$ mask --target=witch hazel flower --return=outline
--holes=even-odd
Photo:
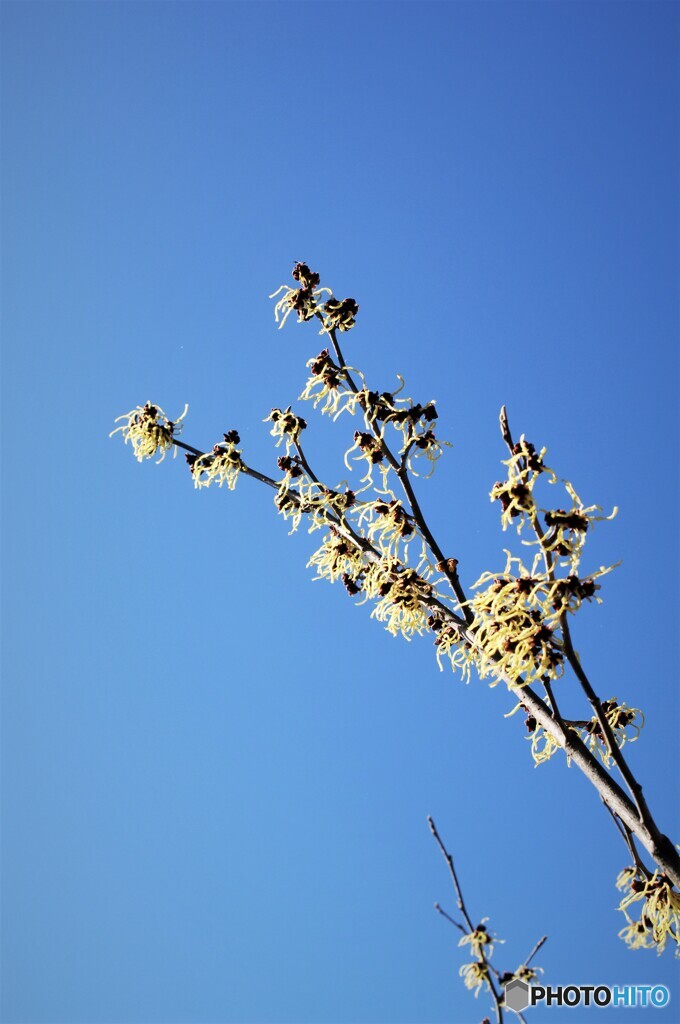
[[[163,461],[167,453],[173,446],[173,439],[181,432],[182,422],[188,410],[187,404],[181,415],[175,420],[170,420],[160,406],[148,402],[143,406],[139,406],[117,418],[115,422],[125,421],[122,425],[114,429],[109,436],[121,432],[125,443],[130,443],[136,458],[139,462],[153,457],[156,453],[160,452],[159,462]]]

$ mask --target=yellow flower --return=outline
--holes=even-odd
[[[651,929],[643,920],[633,921],[626,915],[628,922],[625,928],[619,931],[618,935],[631,949],[648,948],[655,948],[656,944],[653,937]]]
[[[319,355],[308,361],[307,365],[312,371],[304,390],[300,396],[301,400],[312,401],[315,409],[322,402],[321,413],[336,416],[347,406],[353,413],[355,398],[347,381],[347,370],[336,366],[329,354],[328,349],[324,349]]]
[[[466,934],[459,940],[458,946],[469,945],[474,955],[481,958],[482,956],[491,957],[493,953],[494,943],[504,940],[499,940],[491,936],[485,926],[489,918],[484,918],[474,931]]]
[[[562,749],[553,736],[540,725],[532,714],[528,713],[525,719],[528,734],[527,738],[531,740],[531,748],[532,756],[536,766],[548,761],[558,750]],[[513,710],[506,714],[506,719],[521,710],[527,713],[527,708],[520,700]]]
[[[620,889],[630,888],[630,884],[637,875],[637,868],[630,866],[620,872],[615,883],[617,888]]]
[[[346,403],[346,408],[352,415],[359,407],[363,412],[366,428],[370,430],[381,422],[386,423],[392,420],[393,416],[398,413],[397,404],[412,404],[411,399],[397,399],[396,395],[402,391],[405,385],[404,379],[398,374],[399,387],[395,391],[379,393],[368,389],[362,373],[357,368],[352,368],[352,372],[362,379],[363,387],[349,397]],[[384,435],[384,426],[382,431]]]
[[[416,470],[414,464],[423,455],[430,464],[429,472],[425,473],[425,478],[432,476],[439,458],[443,455],[444,447],[453,447],[449,442],[439,440],[430,428],[415,438],[411,451],[407,458],[407,466],[414,476],[420,475]]]
[[[531,749],[533,760],[537,766],[548,761],[561,748],[557,742],[550,733],[546,732],[541,726],[537,726],[531,736]]]
[[[409,641],[415,633],[422,634],[428,627],[425,602],[435,594],[434,588],[419,576],[414,569],[406,567],[395,558],[389,556],[372,563],[366,570],[363,588],[366,598],[376,599],[376,604],[370,616],[386,624],[386,629],[394,636],[400,634]]]
[[[620,748],[628,741],[633,742],[639,737],[645,721],[643,712],[637,708],[631,708],[624,702],[618,703],[615,696],[606,701],[602,702],[602,709],[611,728],[617,744]],[[597,717],[593,717],[584,729],[578,729],[581,737],[588,748],[593,752],[599,754],[604,764],[609,767],[612,760]],[[627,731],[632,729],[632,735]]]
[[[268,297],[275,298],[283,292],[283,296],[278,300],[275,306],[275,319],[281,329],[291,313],[295,311],[298,317],[298,322],[309,320],[313,318],[319,309],[319,299],[324,293],[331,294],[329,288],[320,288],[315,290],[310,288],[304,288],[296,289],[283,285]]]
[[[312,555],[307,565],[316,568],[316,579],[327,579],[332,583],[342,578],[345,583],[349,580],[358,580],[364,568],[364,556],[362,550],[333,529],[324,539],[323,545]]]
[[[331,491],[322,484],[300,476],[299,481],[294,475],[300,467],[285,457],[279,460],[279,467],[284,469],[285,473],[274,500],[275,505],[284,518],[292,522],[291,534],[297,530],[304,515],[309,517],[309,533],[327,524],[329,514],[339,515],[353,504],[354,496],[350,490],[343,493]],[[290,485],[295,478],[295,491]]]
[[[496,482],[490,494],[491,501],[500,500],[502,509],[501,521],[504,531],[513,519],[517,519],[517,528],[520,533],[526,518],[532,519],[537,512],[533,494],[534,485],[539,475],[545,472],[554,483],[556,476],[543,462],[546,449],[537,452],[532,444],[526,441],[523,434],[519,442],[515,444],[511,458],[502,463],[508,467],[506,482]]]
[[[672,939],[678,946],[676,953],[680,954],[680,894],[667,877],[657,868],[651,876],[644,875],[640,870],[630,867],[619,874],[616,887],[629,890],[621,901],[619,908],[624,914],[629,924],[618,934],[631,948],[656,948],[659,954],[663,952],[668,938]],[[643,902],[639,919],[634,921],[628,914],[628,909],[633,903]]]
[[[463,978],[465,986],[470,990],[474,990],[475,997],[479,996],[479,992],[484,985],[489,987],[489,969],[487,964],[478,961],[478,962],[469,963],[462,966],[459,971],[459,975]]]
[[[354,435],[354,443],[346,452],[344,458],[345,465],[351,471],[352,467],[349,460],[352,452],[357,452],[352,461],[365,461],[367,465],[367,470],[360,482],[366,485],[363,491],[373,484],[373,467],[377,465],[380,469],[382,477],[382,490],[386,491],[386,480],[389,468],[384,462],[384,454],[380,440],[372,434],[366,432],[356,431]]]
[[[382,554],[400,557],[400,546],[403,546],[402,561],[407,562],[408,542],[416,532],[412,516],[407,513],[402,503],[397,498],[390,501],[378,501],[368,505],[361,518],[366,518],[366,512],[370,511],[374,517],[368,526],[368,536],[372,543],[378,545]]]
[[[588,531],[596,521],[611,521],[618,513],[616,506],[609,516],[597,515],[601,510],[600,506],[594,505],[585,507],[569,481],[564,481],[564,486],[573,504],[571,509],[554,509],[542,510],[545,523],[548,529],[543,541],[544,550],[555,552],[559,556],[568,558],[572,573],[576,572],[579,566]]]
[[[534,583],[527,579],[525,588],[522,580],[509,580],[498,576],[487,589],[477,593],[470,603],[475,616],[474,632],[480,655],[480,671],[483,676],[491,675],[497,677],[503,675],[512,681],[526,685],[546,674],[553,678],[562,674],[564,657],[559,639],[550,623],[543,618],[541,610],[527,606],[525,590],[529,593]]]
[[[324,324],[326,331],[337,329],[343,332],[349,330],[354,326],[359,307],[354,298],[347,298],[343,300],[339,300],[335,298],[331,294],[330,298],[325,302],[322,308]]]
[[[238,433],[234,430],[224,435],[224,442],[215,445],[212,451],[198,456],[187,456],[196,488],[207,487],[216,482],[221,488],[225,482],[230,490],[235,489],[236,483],[243,466],[240,456],[241,452],[236,446],[240,440]]]
[[[128,413],[117,418],[115,422],[126,420],[123,424],[112,431],[109,436],[122,432],[125,443],[130,442],[136,458],[140,462],[155,455],[158,450],[161,454],[158,463],[163,460],[168,450],[173,447],[173,437],[181,432],[182,421],[188,410],[187,405],[176,421],[171,421],[160,407],[147,402],[144,406],[136,407]]]
[[[286,443],[286,455],[299,439],[301,433],[307,426],[306,420],[292,413],[290,405],[286,410],[274,408],[264,422],[272,422],[273,426],[270,432],[273,437],[277,438],[276,447],[280,445],[282,441]]]
[[[430,628],[436,635],[434,642],[436,650],[436,656],[440,671],[443,671],[442,656],[448,657],[453,670],[459,669],[465,682],[469,682],[471,677],[471,669],[477,662],[477,656],[475,650],[468,641],[462,639],[458,628],[449,620],[435,612],[429,616],[427,621]]]
[[[543,968],[534,968],[524,965],[520,965],[515,971],[512,976],[515,979],[523,981],[528,984],[530,984],[537,978],[539,973],[544,973]]]

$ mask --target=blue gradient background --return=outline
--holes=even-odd
[[[243,479],[235,492],[195,492],[182,461],[139,465],[109,433],[114,417],[151,398],[175,416],[189,402],[185,441],[206,448],[233,426],[240,429],[246,461],[268,473],[276,461],[263,417],[301,392],[307,359],[322,345],[310,326],[276,331],[267,294],[287,280],[293,259],[306,259],[340,295],[355,295],[362,308],[346,354],[380,390],[404,373],[409,395],[439,401],[441,434],[455,446],[419,493],[441,545],[458,558],[465,585],[504,562],[502,532],[487,493],[500,472],[499,406],[507,402],[513,430],[549,447],[549,460],[586,500],[622,510],[589,539],[587,566],[624,562],[606,582],[604,606],[584,609],[574,636],[598,690],[644,708],[648,725],[629,755],[663,827],[678,839],[677,759],[678,7],[669,3],[230,3],[3,3],[2,10],[4,637],[2,769],[2,1020],[6,1024],[474,1022],[489,1011],[461,986],[456,933],[432,910],[435,899],[454,911],[447,872],[425,824],[431,813],[455,856],[471,912],[507,939],[495,960],[512,969],[543,932],[551,936],[539,959],[549,983],[667,983],[673,1003],[662,1011],[534,1011],[529,1020],[678,1021],[680,988],[672,960],[622,946],[614,878],[628,860],[611,822],[582,776],[558,761],[536,770],[506,693],[438,673],[429,639],[397,642],[337,588],[313,582],[305,564],[319,537],[288,536],[264,488]],[[309,456],[335,483],[353,423],[309,430]]]

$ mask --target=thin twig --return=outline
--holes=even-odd
[[[555,718],[564,728],[566,724],[561,714],[552,688],[551,682],[547,677],[542,680],[542,684],[550,701],[551,707]]]
[[[475,927],[472,922],[467,911],[455,868],[452,857],[447,850],[438,832],[435,824],[431,816],[428,816],[427,820],[431,831],[447,863],[452,879],[456,893],[457,901],[457,905],[464,918],[470,932],[474,931]]]
[[[524,966],[528,967],[530,963],[533,958],[548,939],[547,934],[540,939],[538,941],[527,958],[523,962]]]
[[[198,449],[174,438],[172,438],[172,444],[197,456],[205,454]]]
[[[569,663],[594,711],[606,742],[611,756],[625,781],[636,805],[640,819],[654,837],[658,836],[658,829],[644,798],[641,785],[636,780],[617,743],[608,719],[602,707],[600,699],[595,692],[582,666],[573,646],[566,611],[560,618],[564,649]]]
[[[468,935],[476,930],[468,913],[451,854],[447,850],[438,832],[432,817],[428,816],[427,820],[431,832],[435,839],[448,866],[456,894],[457,905],[468,927]],[[494,1000],[497,1024],[502,1024],[503,1018],[503,995],[498,992],[491,976],[492,970],[498,978],[498,973],[489,962],[481,946],[478,953],[479,962],[486,966],[486,978],[488,986]],[[441,913],[441,909],[437,903],[435,907]],[[460,926],[456,925],[458,927],[465,933],[465,929]],[[452,919],[445,915],[453,923]]]
[[[435,910],[455,927],[463,934],[466,935],[467,933],[466,929],[460,923],[456,921],[442,908],[438,902],[435,902],[434,907]]]
[[[604,801],[603,802],[613,821],[628,848],[634,863],[638,870],[647,878],[651,877],[651,873],[643,863],[636,848],[634,837],[631,831],[618,817]]]

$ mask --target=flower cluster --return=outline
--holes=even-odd
[[[284,293],[278,300],[275,307],[275,318],[280,328],[284,325],[289,315],[293,312],[297,314],[298,322],[309,320],[316,316],[320,319],[323,325],[320,333],[329,333],[334,330],[347,331],[354,326],[359,307],[353,297],[339,300],[333,296],[331,289],[320,286],[320,277],[318,273],[311,271],[307,264],[298,261],[293,268],[292,277],[299,282],[299,288],[293,288],[283,285],[269,297],[274,298]],[[327,301],[322,301],[324,295],[328,296]]]
[[[276,504],[285,517],[293,519],[294,530],[304,514],[311,518],[310,532],[333,516],[341,529],[331,525],[331,530],[308,564],[317,570],[316,579],[324,578],[334,582],[341,579],[350,595],[362,595],[364,601],[375,601],[372,616],[384,623],[389,632],[410,639],[414,633],[423,633],[430,624],[427,617],[427,607],[441,597],[424,576],[397,556],[399,541],[415,531],[410,518],[397,500],[359,503],[359,516],[353,527],[360,531],[355,533],[350,521],[345,520],[345,514],[357,504],[354,491],[334,491],[305,479],[295,492],[277,495]],[[464,655],[458,655],[462,668],[469,674],[469,665],[464,666]],[[361,522],[367,518],[371,520],[368,528],[361,529]]]
[[[263,422],[272,422],[273,426],[270,432],[273,437],[277,438],[276,447],[284,440],[286,445],[286,452],[289,453],[291,447],[297,443],[303,430],[307,427],[306,421],[292,412],[290,405],[285,411],[275,407]]]
[[[367,486],[371,486],[373,481],[372,475],[374,466],[379,465],[383,478],[383,490],[385,487],[386,477],[390,467],[383,465],[385,457],[382,443],[377,437],[368,432],[356,431],[354,435],[354,443],[346,452],[344,458],[345,465],[351,472],[350,457],[353,452],[358,452],[351,461],[365,461],[367,465],[367,471],[360,481]]]
[[[415,403],[411,398],[395,399],[404,386],[403,378],[399,377],[400,385],[397,391],[380,393],[369,390],[366,386],[352,395],[345,406],[353,413],[357,404],[362,408],[367,428],[375,431],[379,428],[380,438],[384,437],[386,424],[390,424],[402,435],[399,448],[399,454],[407,457],[407,468],[417,476],[414,464],[418,457],[425,456],[431,465],[428,476],[432,474],[436,462],[443,452],[444,446],[450,447],[449,443],[440,441],[435,435],[432,425],[438,416],[434,401],[425,404]]]
[[[401,502],[396,498],[390,501],[378,501],[367,505],[374,517],[368,528],[368,536],[372,543],[377,544],[384,555],[393,555],[407,561],[408,541],[415,533],[413,518],[406,510]],[[403,554],[399,549],[403,545]]]
[[[451,619],[442,616],[438,611],[428,617],[428,625],[435,634],[434,645],[436,649],[436,657],[440,670],[443,670],[442,656],[448,657],[453,670],[459,669],[465,682],[470,682],[472,667],[477,665],[478,655],[470,642],[462,638],[459,629]]]
[[[617,888],[626,891],[618,908],[625,914],[628,924],[618,935],[632,948],[655,948],[662,954],[669,938],[679,946],[676,955],[680,955],[680,892],[673,886],[668,877],[657,869],[651,875],[635,867],[629,867],[620,873],[617,879]],[[641,903],[640,916],[634,920],[629,913],[629,908],[636,903]]]
[[[587,532],[594,522],[616,515],[603,517],[599,506],[584,506],[571,484],[564,481],[572,506],[567,509],[540,509],[534,498],[534,484],[543,473],[552,484],[558,482],[555,473],[544,463],[545,449],[539,452],[523,437],[512,449],[511,458],[504,463],[508,468],[507,481],[495,483],[490,498],[501,501],[503,529],[515,520],[519,532],[528,521],[536,536],[539,550],[530,569],[508,551],[504,574],[485,573],[474,585],[476,592],[468,604],[473,613],[473,650],[466,652],[466,661],[475,663],[480,676],[504,677],[511,689],[538,680],[546,684],[563,674],[565,657],[563,630],[566,613],[574,614],[586,600],[600,603],[598,579],[616,567],[612,565],[583,577],[578,571]],[[641,711],[610,701],[603,706],[618,746],[637,737],[644,720]],[[528,713],[526,721],[534,761],[538,766],[551,758],[561,745]],[[446,653],[455,668],[461,663],[461,638],[456,630],[432,616],[432,628],[437,632],[438,658]],[[597,718],[587,722],[568,723],[592,751],[597,751],[608,766],[611,757]]]
[[[516,518],[519,533],[526,517],[533,518],[537,512],[533,496],[533,489],[536,481],[542,473],[547,473],[553,483],[556,479],[555,473],[544,464],[545,447],[541,452],[536,452],[535,447],[523,437],[514,445],[510,459],[503,462],[507,467],[507,479],[503,482],[497,482],[490,493],[491,501],[500,501],[502,510],[501,521],[504,530]]]
[[[556,474],[544,464],[545,448],[538,452],[523,436],[513,448],[511,458],[503,463],[507,466],[507,479],[495,483],[490,493],[491,500],[501,503],[501,520],[504,531],[512,521],[516,521],[518,533],[528,521],[537,535],[537,541],[546,557],[552,561],[562,558],[567,560],[563,565],[576,577],[588,531],[596,521],[611,520],[618,513],[616,507],[609,516],[599,515],[602,510],[598,505],[585,506],[569,481],[564,480],[564,486],[572,504],[570,508],[558,508],[544,509],[537,506],[534,495],[534,485],[543,473],[553,485],[557,482]],[[593,596],[589,592],[581,595],[577,594],[577,598]]]
[[[481,675],[503,676],[513,684],[524,685],[545,676],[552,678],[562,674],[564,655],[553,625],[544,616],[542,607],[531,607],[531,581],[522,579],[509,581],[504,577],[495,577],[487,573],[475,584],[477,588],[490,577],[492,581],[486,588],[477,592],[470,603],[475,616],[474,630],[479,652],[479,669]]]
[[[427,628],[426,603],[435,596],[434,588],[417,573],[415,569],[406,567],[397,559],[389,555],[373,562],[366,570],[363,581],[363,590],[366,597],[376,600],[371,616],[384,623],[387,630],[395,636],[400,634],[409,641],[413,635],[423,633]]]
[[[348,488],[343,491],[331,489],[320,483],[309,479],[304,475],[298,460],[285,455],[278,460],[279,468],[283,469],[285,475],[279,486],[274,501],[275,505],[284,518],[292,522],[291,534],[298,529],[303,516],[309,517],[310,522],[309,533],[328,524],[330,516],[342,520],[345,514],[356,503],[356,494]],[[291,480],[295,480],[295,491],[290,490]]]
[[[404,398],[402,408],[395,408],[384,416],[384,423],[391,423],[403,436],[399,451],[402,456],[406,456],[408,469],[418,477],[414,462],[423,455],[431,465],[427,476],[431,475],[434,470],[436,462],[443,453],[444,446],[450,447],[450,443],[441,441],[436,437],[432,425],[439,416],[433,401],[423,405]]]
[[[237,480],[244,467],[240,457],[241,451],[236,447],[240,442],[240,438],[236,430],[232,430],[223,435],[224,441],[215,445],[211,451],[201,455],[187,454],[186,459],[191,471],[196,488],[207,487],[216,482],[221,488],[225,482],[230,490],[235,489]]]
[[[481,602],[492,616],[502,618],[507,612],[508,604],[520,605],[527,611],[540,613],[542,620],[554,627],[566,612],[573,614],[579,609],[584,601],[602,602],[595,594],[601,587],[594,581],[609,572],[614,566],[603,568],[585,578],[572,574],[565,577],[555,578],[554,574],[539,569],[540,553],[536,555],[531,569],[527,569],[519,558],[513,556],[506,550],[507,561],[504,573],[499,575],[488,572],[483,574],[473,587],[477,588],[490,583]],[[512,571],[516,564],[516,572]]]
[[[640,709],[629,707],[624,703],[619,704],[615,697],[603,702],[601,706],[609,724],[616,743],[620,748],[628,741],[633,741],[638,738],[644,723],[644,715]],[[587,722],[569,721],[565,723],[577,733],[587,747],[594,753],[599,754],[604,764],[609,767],[613,761],[598,718],[594,716]],[[537,765],[548,761],[560,747],[556,740],[540,725],[531,713],[527,713],[525,722],[532,745],[532,756]],[[521,701],[509,714],[513,714],[518,710],[528,711]],[[631,735],[628,730],[633,730]]]
[[[385,416],[385,420],[393,424],[403,435],[403,448],[407,447],[410,443],[418,440],[429,427],[438,417],[434,401],[425,404],[415,403],[409,399],[405,407],[394,410]]]
[[[520,701],[512,710],[505,715],[506,719],[511,717],[519,711],[523,711],[526,715],[525,722],[527,733],[527,738],[531,740],[531,753],[536,766],[548,761],[561,747],[552,734],[539,724],[534,715],[529,712],[525,704]]]
[[[312,401],[315,409],[322,401],[321,413],[337,416],[341,412],[348,402],[353,405],[353,396],[347,380],[347,371],[338,367],[333,361],[327,348],[305,364],[311,369],[311,374],[299,399]]]
[[[531,753],[536,766],[546,762],[561,748],[557,741],[552,734],[545,730],[532,715],[527,715],[525,722],[531,741]]]
[[[365,382],[361,373],[356,371],[361,378],[364,386],[353,394],[351,403],[348,403],[348,409],[353,415],[357,406],[362,410],[367,429],[372,429],[379,424],[387,422],[397,409],[397,404],[408,400],[397,399],[396,395],[404,388],[404,379],[398,374],[399,386],[394,392],[379,392],[369,389]]]
[[[530,984],[538,977],[539,973],[544,973],[542,968],[538,967],[536,968],[530,967],[525,964],[521,964],[513,973],[505,973],[500,976],[499,983],[503,987],[513,980],[519,980],[524,982]]]
[[[319,288],[320,278],[318,274],[311,271],[306,264],[298,262],[294,267],[292,274],[293,278],[300,283],[300,288],[290,288],[284,284],[269,297],[274,298],[284,292],[283,296],[277,302],[275,308],[275,318],[281,329],[291,313],[297,313],[298,322],[312,319],[317,313],[321,296],[325,293],[331,294],[329,288]]]
[[[458,946],[469,945],[473,954],[479,958],[488,958],[492,956],[495,943],[504,941],[492,937],[485,925],[489,918],[484,918],[480,924],[472,931],[464,935],[459,941]]]
[[[637,708],[631,708],[623,702],[619,704],[615,696],[601,703],[601,707],[610,726],[617,745],[621,747],[628,741],[634,741],[639,737],[645,720],[643,712]],[[611,756],[600,724],[597,717],[593,717],[583,729],[579,730],[582,738],[587,746],[594,752],[599,754],[606,766],[611,764]]]
[[[343,300],[339,300],[331,296],[322,307],[324,326],[326,331],[337,329],[344,332],[352,328],[355,324],[359,306],[353,298],[347,298]]]
[[[494,944],[504,940],[499,940],[491,935],[485,924],[488,918],[484,918],[482,922],[472,931],[463,935],[458,944],[460,948],[466,945],[470,946],[471,952],[477,957],[476,961],[464,965],[460,968],[459,973],[468,989],[475,991],[475,998],[485,984],[490,988],[490,967],[488,961],[493,954]]]
[[[284,455],[277,459],[277,467],[284,472],[284,477],[279,486],[279,494],[287,492],[291,482],[303,476],[304,471],[300,463],[299,457]]]
[[[331,583],[341,579],[347,586],[347,582],[360,580],[365,568],[364,554],[361,548],[340,534],[338,530],[332,527],[329,533],[325,537],[321,546],[312,556],[307,565],[316,569],[315,579],[328,579]]]
[[[556,476],[543,462],[545,448],[539,453],[524,438],[514,448],[514,455],[506,462],[509,472],[507,484],[495,484],[492,495],[501,501],[504,528],[511,519],[518,519],[518,530],[527,518],[532,524],[540,547],[529,569],[508,551],[503,574],[484,573],[472,588],[477,591],[469,603],[475,617],[474,629],[480,652],[480,671],[481,675],[502,674],[511,683],[522,685],[540,679],[549,680],[563,675],[565,653],[561,631],[566,613],[574,614],[586,600],[600,602],[598,580],[616,566],[603,567],[588,575],[579,575],[578,571],[586,531],[599,510],[596,506],[584,507],[568,481],[565,486],[575,504],[571,511],[539,509],[534,502],[533,487],[539,475],[545,472],[554,484]],[[533,737],[532,747],[536,763],[546,760],[556,749],[552,740],[543,736],[539,729]],[[568,556],[568,562],[555,561],[555,554]],[[545,531],[538,520],[542,511],[544,517]]]
[[[289,487],[289,475],[287,474],[280,483],[274,501],[275,507],[285,520],[290,520],[292,524],[290,534],[294,533],[298,529],[303,516],[309,516],[310,520],[309,533],[326,523],[326,501],[317,484],[303,477],[293,492]]]
[[[609,516],[595,514],[602,511],[599,505],[585,507],[569,481],[564,481],[564,486],[573,503],[570,509],[552,509],[544,511],[543,516],[547,531],[541,542],[545,551],[554,553],[567,559],[572,573],[576,572],[579,566],[588,530],[597,521],[612,520],[619,510],[615,507]]]
[[[126,420],[121,426],[114,429],[109,436],[122,432],[125,443],[131,443],[135,457],[140,461],[153,457],[159,450],[161,454],[158,463],[163,460],[167,452],[173,445],[173,438],[181,432],[182,422],[188,410],[188,405],[176,420],[171,421],[160,407],[148,402],[143,406],[137,407],[126,414],[117,418],[115,422]]]
[[[489,977],[489,966],[484,962],[478,961],[462,965],[458,973],[463,979],[466,988],[474,992],[476,998],[484,985],[490,988]]]
[[[424,456],[431,466],[426,474],[429,478],[433,473],[437,462],[443,453],[445,447],[451,447],[450,442],[440,441],[431,429],[421,434],[411,443],[406,465],[415,476],[419,476],[414,464],[419,457]]]

